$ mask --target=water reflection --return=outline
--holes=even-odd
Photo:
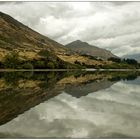
[[[0,72],[0,77],[0,137],[13,138],[31,137],[35,138],[37,137],[44,138],[124,138],[139,137],[140,125],[140,101],[139,72],[86,72],[72,71],[70,72]]]

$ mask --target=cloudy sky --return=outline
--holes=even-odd
[[[128,54],[135,54],[140,53],[140,2],[13,2],[9,3],[5,2],[0,2],[0,11],[4,12],[12,16],[16,19],[20,21],[33,29],[63,44],[66,44],[72,41],[79,39],[87,42],[93,45],[99,46],[99,47],[107,49],[111,51],[118,56],[122,56]]]

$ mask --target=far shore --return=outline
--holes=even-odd
[[[140,69],[94,69],[90,68],[92,69],[89,68],[87,69],[0,69],[0,72],[8,72],[21,71],[21,72],[24,71],[140,71]]]

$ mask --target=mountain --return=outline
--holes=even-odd
[[[85,64],[89,66],[89,67],[92,66],[97,65],[95,66],[107,64],[106,63],[108,62],[102,62],[95,60],[89,58],[73,51],[72,51],[61,44],[33,30],[25,25],[24,25],[12,17],[8,15],[1,12],[0,13],[0,28],[1,26],[0,33],[0,62],[3,62],[3,64],[0,64],[0,66],[5,68],[5,66],[4,58],[10,53],[17,52],[20,59],[20,61],[26,61],[26,64],[25,62],[15,63],[16,58],[15,60],[15,54],[12,56],[8,57],[8,61],[6,67],[12,66],[15,66],[11,68],[32,68],[32,66],[30,66],[30,62],[32,64],[34,68],[77,68],[77,65]],[[9,62],[9,60],[12,61],[13,59],[13,62]],[[75,65],[75,62],[79,63]],[[21,66],[22,63],[25,66]]]
[[[12,54],[14,52],[18,53],[18,57],[20,60],[20,64],[15,62],[10,63],[15,56],[8,56],[8,60],[6,68],[11,65],[15,66],[11,68],[21,68],[21,64],[25,65],[29,67],[29,64],[22,64],[26,62],[26,63],[30,61],[33,65],[37,65],[36,68],[44,67],[47,68],[67,68],[67,66],[71,66],[68,68],[74,68],[75,66],[68,63],[58,57],[57,55],[64,54],[69,51],[64,47],[64,46],[45,36],[44,36],[37,32],[24,25],[10,16],[1,12],[0,13],[0,61],[4,61],[5,57],[9,54]]]
[[[3,62],[5,57],[10,53],[10,54],[14,52],[18,53],[18,58],[19,56],[20,60],[28,62],[28,66],[27,64],[23,64],[24,62],[16,63],[15,65],[15,54],[12,56],[8,56],[8,60],[12,61],[13,59],[13,62],[6,62],[7,64],[6,69],[7,67],[8,66],[15,66],[11,68],[31,68],[30,63],[35,67],[33,68],[77,68],[78,63],[75,66],[75,62],[78,62],[79,64],[83,64],[83,63],[89,66],[99,65],[103,65],[107,63],[108,62],[100,62],[96,60],[90,59],[89,57],[83,56],[80,54],[73,51],[72,51],[61,44],[43,35],[24,25],[12,17],[4,13],[0,12],[0,28],[1,26],[0,33],[0,64],[1,68],[5,67],[5,62]],[[22,66],[18,66],[22,64],[24,65],[24,67]]]
[[[5,49],[10,50],[17,49],[17,48],[21,50],[23,49],[26,51],[33,51],[36,49],[35,53],[36,52],[41,49],[48,49],[48,51],[53,51],[56,53],[62,53],[66,51],[66,50],[62,45],[47,37],[42,35],[19,22],[13,18],[8,15],[1,12],[0,13],[0,28],[1,26],[0,33],[0,45],[1,49]]]
[[[0,69],[55,69],[66,69],[89,68],[98,68],[96,69],[103,68],[130,68],[128,63],[128,65],[127,66],[121,63],[113,62],[112,60],[108,61],[107,58],[112,57],[117,57],[108,51],[94,46],[92,46],[87,43],[80,41],[76,41],[65,46],[43,35],[24,25],[12,17],[8,15],[1,12],[0,13],[0,65]],[[104,60],[100,59],[97,58],[104,58],[102,59]],[[135,68],[135,66],[132,67]]]
[[[124,54],[123,58],[128,58],[138,60],[136,61],[140,62],[140,53],[135,54],[125,55]]]
[[[79,41],[81,40],[77,40],[75,41],[70,43],[66,45],[65,46],[70,49],[74,51],[79,52],[79,53],[93,56],[104,59],[107,59],[111,57],[118,57],[116,56],[109,51],[104,49],[99,48],[95,46],[89,44],[85,42]]]

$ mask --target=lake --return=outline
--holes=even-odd
[[[0,138],[139,138],[140,136],[140,71],[102,71],[48,71],[44,72],[34,71],[24,72],[0,72]]]

